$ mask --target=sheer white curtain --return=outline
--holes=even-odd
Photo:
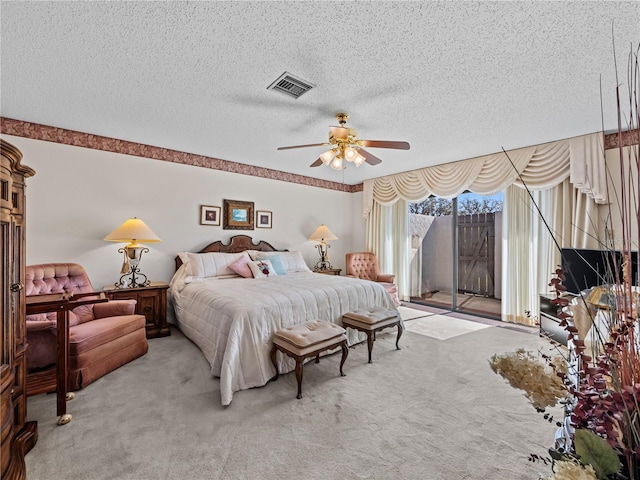
[[[408,264],[409,252],[408,219],[408,203],[404,200],[398,200],[391,204],[383,205],[374,201],[367,223],[366,242],[365,246],[366,250],[375,253],[379,260],[381,272],[395,274],[399,300],[409,300],[409,268]]]
[[[604,239],[603,232],[604,224],[599,215],[599,210],[595,199],[577,189],[570,181],[566,180],[552,190],[556,197],[553,201],[553,209],[557,214],[554,229],[556,238],[561,247],[584,248],[594,249],[603,248],[599,240]]]
[[[567,247],[576,248],[599,248],[600,224],[597,205],[594,199],[576,189],[568,179],[555,187],[541,191],[530,191],[514,186],[508,187],[504,195],[503,218],[503,285],[509,286],[502,291],[502,320],[533,325],[540,312],[538,294],[543,293],[553,293],[549,284],[556,267],[561,264],[559,248]]]
[[[535,320],[526,314],[534,308],[537,291],[537,257],[534,253],[538,247],[535,217],[533,202],[526,190],[511,185],[504,191],[503,208],[503,251],[502,274],[503,284],[509,288],[503,288],[501,306],[502,319],[506,321],[533,325]]]

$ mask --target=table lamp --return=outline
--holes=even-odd
[[[150,284],[146,276],[140,272],[139,265],[143,253],[147,253],[150,250],[137,242],[152,243],[161,242],[161,239],[140,219],[135,217],[129,219],[104,238],[105,241],[128,243],[117,251],[124,254],[124,260],[120,273],[123,274],[118,282],[114,285],[121,288],[129,287],[133,288],[146,286]],[[137,277],[144,277],[143,282]]]
[[[320,256],[320,260],[315,264],[314,270],[328,270],[333,268],[330,263],[328,257],[328,249],[331,246],[326,243],[327,240],[337,240],[338,238],[334,233],[323,224],[317,228],[309,238],[310,240],[320,241],[316,246],[318,249]]]

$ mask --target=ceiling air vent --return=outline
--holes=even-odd
[[[277,91],[293,97],[297,99],[302,95],[314,87],[312,84],[294,76],[288,72],[284,72],[281,76],[270,85],[267,89]]]

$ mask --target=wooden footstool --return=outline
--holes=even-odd
[[[367,334],[368,354],[368,363],[372,363],[372,350],[376,332],[389,327],[397,326],[397,330],[396,348],[400,351],[399,342],[404,330],[404,326],[400,316],[397,311],[392,310],[381,307],[366,307],[344,314],[342,318],[343,326],[352,328]]]
[[[319,363],[319,354],[324,351],[340,347],[342,348],[342,357],[340,365],[340,375],[344,377],[343,366],[348,355],[346,330],[338,325],[320,320],[315,320],[279,330],[274,334],[271,355],[271,359],[276,371],[273,381],[277,380],[279,374],[275,356],[278,350],[296,360],[295,370],[298,387],[297,399],[301,399],[301,388],[303,373],[303,362],[305,358],[316,356],[316,363]]]

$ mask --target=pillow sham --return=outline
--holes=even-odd
[[[250,261],[248,264],[253,274],[254,278],[265,278],[269,277],[278,276],[273,267],[273,266],[269,260],[256,260],[254,261]]]
[[[279,256],[287,272],[303,272],[301,271],[309,272],[311,271],[304,260],[300,251],[296,251],[288,252],[284,251],[272,252],[263,252],[253,251],[251,256],[254,260],[258,260],[258,256],[268,259],[272,256]]]
[[[287,273],[284,263],[280,255],[262,255],[263,252],[258,252],[256,260],[269,260],[273,266],[275,272],[279,275],[286,275]]]
[[[244,255],[229,265],[229,267],[232,271],[245,278],[252,278],[253,274],[250,267],[249,268],[249,263],[252,261],[248,255]]]
[[[187,252],[185,255],[188,260],[190,276],[198,278],[205,278],[237,274],[228,266],[244,256],[248,256],[247,252],[235,253],[216,252],[202,253],[191,253]]]
[[[189,261],[188,252],[178,252],[178,255],[182,263],[181,267],[184,266],[184,271],[186,275],[191,275],[191,273]]]

